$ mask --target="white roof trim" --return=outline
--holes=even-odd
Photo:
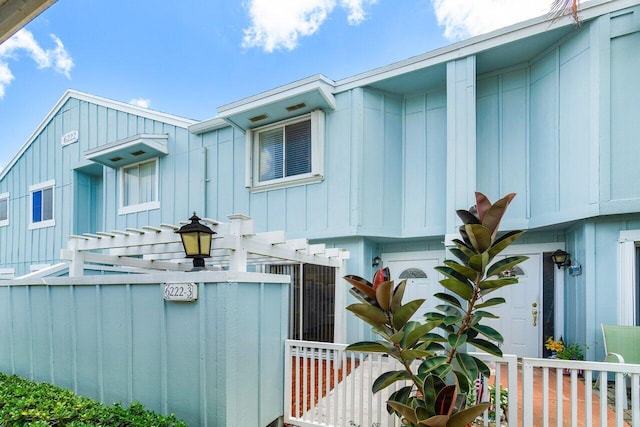
[[[382,67],[340,80],[335,82],[335,93],[337,93],[364,86],[409,72],[473,55],[486,50],[550,30],[570,25],[575,25],[569,16],[554,20],[548,15],[544,15],[539,17],[528,20],[481,35],[420,55]],[[594,0],[581,4],[579,12],[582,22],[605,14],[639,4],[639,0]]]
[[[200,134],[209,131],[225,128],[231,126],[227,121],[220,117],[216,117],[197,123],[193,125],[189,126],[188,131],[194,134]]]
[[[234,123],[230,118],[231,116],[264,106],[278,102],[294,96],[311,92],[317,91],[331,109],[336,109],[336,103],[333,95],[335,86],[335,82],[320,74],[314,75],[271,90],[218,107],[219,114],[215,117],[189,127],[189,131],[196,134],[223,128],[229,126],[233,126],[244,132],[244,129]]]
[[[317,74],[301,80],[296,81],[286,85],[278,87],[268,91],[218,107],[219,116],[226,116],[262,105],[274,102],[291,96],[299,93],[303,93],[320,88],[326,98],[327,92],[332,94],[335,82],[320,74]],[[326,100],[330,103],[330,98]]]
[[[40,124],[5,168],[0,173],[0,179],[4,178],[8,172],[27,149],[53,118],[58,111],[71,97],[82,101],[88,102],[127,113],[136,115],[153,120],[160,121],[177,127],[186,128],[199,122],[192,120],[136,106],[126,103],[105,98],[70,89],[65,92]]]

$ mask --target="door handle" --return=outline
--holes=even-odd
[[[531,313],[533,317],[533,326],[536,327],[537,325],[537,314],[538,316],[537,303],[535,302],[531,304],[533,308],[531,312]]]

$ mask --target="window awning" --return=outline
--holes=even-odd
[[[260,126],[305,114],[315,110],[332,110],[336,108],[333,92],[333,82],[321,76],[315,76],[275,90],[268,92],[231,104],[219,108],[219,117],[243,129],[248,129]]]
[[[114,169],[153,158],[163,156],[168,154],[168,134],[139,134],[106,145],[100,146],[84,152],[84,156],[88,160]]]

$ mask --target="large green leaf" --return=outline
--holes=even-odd
[[[486,251],[490,247],[492,243],[492,239],[491,232],[488,228],[482,225],[476,224],[466,224],[464,227],[467,234],[469,240],[478,254]]]
[[[454,316],[447,316],[443,321],[444,325],[450,326],[448,325],[453,325],[461,321],[464,318],[460,315],[456,315]]]
[[[457,248],[450,248],[449,250],[455,257],[459,259],[462,263],[467,264],[470,256],[464,253],[464,252]],[[473,255],[472,253],[471,256]]]
[[[477,277],[477,272],[469,267],[461,264],[453,260],[445,260],[444,263],[447,266],[451,268],[468,279],[474,281]]]
[[[457,362],[459,366],[465,374],[470,380],[475,379],[478,375],[478,368],[475,360],[473,357],[466,353],[461,352],[457,352],[455,356]]]
[[[489,326],[478,324],[472,327],[472,328],[480,333],[489,339],[495,341],[502,343],[503,339],[502,335],[495,329]]]
[[[418,373],[422,376],[432,371],[438,367],[446,364],[448,358],[445,356],[434,356],[427,359],[422,362],[418,369]]]
[[[454,306],[460,309],[463,309],[461,304],[459,300],[454,296],[450,294],[442,293],[438,292],[440,293],[435,293],[433,296]]]
[[[405,334],[403,330],[401,330],[397,332],[389,337],[388,340],[394,343],[395,344],[400,343],[404,337]]]
[[[497,262],[492,265],[487,269],[486,276],[489,277],[493,276],[498,275],[503,272],[508,270],[522,262],[530,258],[526,256],[511,256]]]
[[[448,342],[451,347],[455,349],[462,345],[466,343],[467,339],[467,336],[463,334],[461,335],[453,334],[449,334],[448,338]]]
[[[442,286],[466,300],[471,298],[473,294],[473,287],[465,281],[464,283],[454,279],[449,278],[447,279],[443,279],[439,281]]]
[[[400,356],[405,360],[411,360],[418,359],[431,356],[432,354],[431,352],[427,351],[420,350],[414,349],[410,349],[408,350],[404,350],[400,352]]]
[[[447,427],[464,427],[468,425],[486,410],[490,407],[490,403],[483,403],[465,409],[452,415],[447,423]]]
[[[489,280],[485,280],[481,281],[478,285],[481,290],[497,289],[501,287],[518,283],[518,279],[515,277],[509,277],[505,278]]]
[[[405,386],[393,393],[389,396],[388,401],[393,401],[407,404],[406,403],[410,396],[413,386]],[[391,407],[387,404],[387,409],[390,414],[392,413]]]
[[[383,311],[389,311],[390,307],[393,290],[393,285],[394,285],[393,281],[384,281],[377,286],[376,293],[376,299],[379,305]]]
[[[501,357],[502,353],[501,349],[493,343],[482,339],[476,338],[469,341],[469,343],[482,350],[492,355]]]
[[[480,373],[481,374],[487,378],[491,377],[491,371],[489,367],[487,366],[485,362],[474,356],[472,356],[474,359]]]
[[[393,354],[393,347],[386,343],[379,342],[365,341],[349,344],[346,348],[347,351],[362,352],[369,352],[380,353]]]
[[[434,269],[442,274],[447,277],[453,279],[457,280],[463,283],[470,283],[469,279],[462,274],[458,272],[452,268],[447,266],[438,266],[434,268]]]
[[[397,311],[401,306],[403,297],[407,282],[404,278],[398,285],[393,292],[393,295],[390,309],[393,312]]]
[[[444,415],[435,415],[424,420],[420,420],[417,425],[419,427],[446,427],[450,416]]]
[[[387,321],[387,317],[385,313],[378,307],[367,304],[357,303],[359,304],[352,304],[347,307],[347,309],[355,314],[359,317],[371,324],[375,324],[384,325]]]
[[[436,309],[441,311],[447,315],[448,316],[463,316],[466,312],[466,311],[448,304],[440,304],[435,307]]]
[[[490,260],[488,251],[483,253],[472,256],[469,260],[469,266],[479,273],[483,274]]]
[[[474,249],[471,245],[467,245],[466,243],[459,239],[453,239],[452,241],[456,246],[462,252],[469,257],[473,256],[476,253]]]
[[[479,318],[484,318],[482,317],[497,319],[500,317],[490,312],[489,312],[481,310],[477,310],[473,312],[473,316]]]
[[[456,382],[459,388],[459,392],[466,395],[469,393],[470,387],[470,380],[466,374],[462,372],[456,370],[454,371]]]
[[[370,298],[375,301],[376,297],[376,293],[374,289],[372,284],[367,280],[355,275],[347,275],[343,277],[347,281],[353,286],[361,291]]]
[[[411,347],[423,337],[429,333],[433,329],[440,325],[441,321],[437,320],[433,321],[430,321],[419,325],[406,334],[406,338],[404,341],[404,346],[408,348]]]
[[[506,301],[504,298],[500,297],[497,297],[489,299],[486,301],[475,305],[476,309],[480,308],[484,308],[488,307],[505,303]]]
[[[395,329],[402,329],[404,326],[420,307],[424,303],[425,299],[418,299],[409,302],[403,305],[396,310],[392,315],[392,324]]]
[[[405,418],[409,422],[415,425],[418,421],[414,409],[402,403],[395,401],[388,401],[387,404],[402,417]]]
[[[519,230],[517,231],[510,231],[501,236],[496,239],[491,247],[488,251],[489,255],[491,259],[507,247],[524,233],[524,231]]]
[[[385,372],[378,377],[374,382],[372,386],[372,391],[374,394],[381,390],[382,390],[398,381],[408,380],[411,378],[408,372],[404,370],[398,370],[396,371],[391,371]]]

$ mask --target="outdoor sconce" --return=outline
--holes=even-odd
[[[571,264],[570,254],[565,251],[558,249],[551,256],[552,260],[556,265],[558,268],[570,266]]]
[[[372,263],[372,267],[378,267],[381,263],[382,261],[380,257],[378,256],[377,256],[373,258]]]
[[[211,249],[212,235],[216,233],[206,226],[200,223],[200,218],[194,213],[190,219],[191,223],[185,225],[175,232],[180,234],[185,253],[187,258],[193,258],[193,270],[201,270],[205,269],[205,263],[204,258],[209,258]]]

